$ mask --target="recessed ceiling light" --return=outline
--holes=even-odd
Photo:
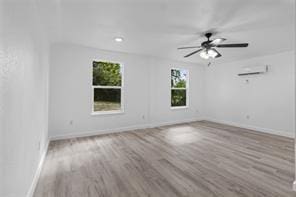
[[[117,42],[122,42],[124,40],[123,37],[116,37],[113,39]]]

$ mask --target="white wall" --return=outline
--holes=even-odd
[[[104,51],[76,45],[64,44],[55,44],[51,49],[50,89],[49,118],[49,133],[51,137],[86,135],[96,133],[105,133],[111,131],[122,130],[148,126],[151,125],[187,121],[199,118],[197,110],[202,111],[202,99],[203,67],[192,64],[188,64],[141,56],[130,54]],[[120,62],[124,64],[124,105],[125,111],[123,114],[109,115],[91,115],[92,103],[92,61],[95,59],[100,59]],[[190,101],[188,109],[170,110],[170,67],[177,67],[189,69],[190,75]],[[69,124],[72,120],[73,124]]]
[[[42,28],[38,25],[38,19],[35,7],[31,7],[30,4],[17,5],[13,3],[4,4],[0,4],[0,86],[0,158],[0,197],[22,197],[27,196],[30,189],[43,152],[46,147],[47,139],[47,123],[48,119],[47,100],[47,94],[48,66],[49,64],[47,43],[44,42],[45,38],[41,32]]]
[[[210,120],[227,123],[243,127],[252,128],[263,131],[290,136],[294,136],[294,129],[295,117],[294,113],[295,105],[295,85],[294,80],[295,74],[294,51],[290,51],[241,61],[229,63],[213,65],[205,69],[205,117]],[[269,65],[269,72],[263,75],[244,77],[236,76],[242,66],[256,66],[258,65]],[[246,79],[249,79],[249,83],[246,83]]]
[[[296,115],[295,115],[294,120],[294,129],[295,141],[294,139],[295,145],[294,144],[295,151],[294,151],[295,153],[294,159],[295,167],[295,180],[293,184],[293,190],[296,191]],[[294,82],[295,86],[294,87],[295,92],[294,97],[295,95],[294,106],[295,114],[296,114],[296,49],[294,52],[294,75],[295,73]],[[296,46],[296,35],[294,35],[295,37],[294,36],[295,45],[293,46]],[[295,4],[295,11],[296,9],[296,2]],[[295,26],[295,33],[296,31],[296,24]]]

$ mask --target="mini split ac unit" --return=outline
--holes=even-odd
[[[239,76],[253,75],[262,74],[266,73],[268,70],[268,66],[266,65],[262,66],[256,66],[246,67],[242,67],[241,70],[238,75]]]

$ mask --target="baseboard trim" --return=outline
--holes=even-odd
[[[36,171],[31,185],[29,190],[26,196],[27,197],[33,197],[38,181],[41,174],[42,169],[45,159],[48,149],[48,147],[50,142],[51,141],[47,140],[43,151],[41,155],[41,157]]]
[[[204,119],[202,118],[194,118],[190,119],[187,119],[179,121],[172,121],[166,122],[152,123],[150,124],[150,128],[152,128],[166,126],[180,124],[190,123],[192,122],[201,121]]]
[[[109,129],[94,131],[85,132],[81,133],[82,132],[69,133],[60,135],[50,136],[49,139],[51,141],[68,139],[80,137],[86,137],[100,135],[115,133],[123,132],[127,131],[138,130],[163,126],[192,122],[197,121],[202,121],[202,120],[214,122],[242,128],[253,130],[270,134],[287,137],[289,138],[293,138],[295,137],[294,133],[290,133],[282,131],[279,131],[271,129],[263,128],[250,125],[246,125],[232,122],[219,120],[206,117],[208,118],[197,118],[187,119],[179,121],[160,122],[158,123],[150,123],[138,125],[135,125],[124,127]]]
[[[120,128],[108,129],[95,131],[91,131],[80,133],[82,132],[69,133],[60,135],[50,136],[50,141],[62,140],[75,138],[86,137],[101,135],[115,133],[123,132],[128,131],[134,130],[141,129],[149,128],[149,125],[139,125],[137,126],[122,127]]]
[[[209,121],[228,125],[242,128],[246,129],[253,130],[265,133],[281,136],[290,138],[294,138],[295,136],[295,134],[294,133],[290,133],[283,131],[279,131],[271,129],[259,127],[250,125],[246,125],[238,123],[227,121],[219,120],[206,117],[208,118],[204,118],[205,121]]]
[[[123,132],[127,131],[138,130],[144,129],[157,127],[170,125],[186,123],[190,122],[199,121],[203,120],[204,119],[197,118],[193,118],[191,119],[187,119],[179,121],[162,122],[158,123],[154,123],[138,125],[134,125],[126,127],[123,127],[111,129],[102,130],[85,132],[81,133],[71,133],[60,135],[50,136],[50,141],[61,140],[69,139],[74,138],[83,137],[87,137],[101,135],[115,133]]]

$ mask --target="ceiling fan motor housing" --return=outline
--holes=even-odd
[[[205,37],[207,37],[207,41],[202,42],[201,46],[204,48],[209,49],[213,46],[210,44],[211,42],[210,38],[213,34],[210,32],[206,33],[205,32]]]

